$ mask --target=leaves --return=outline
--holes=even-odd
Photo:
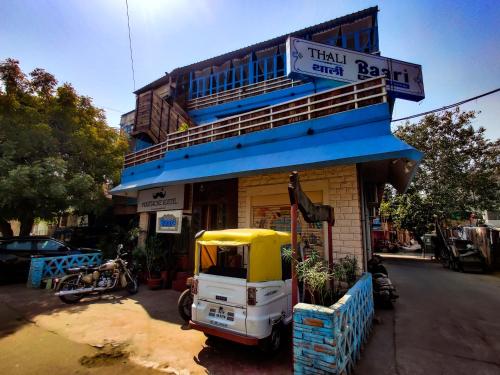
[[[57,81],[53,75],[39,68],[32,71],[28,76],[21,71],[18,60],[8,59],[0,63],[0,76],[4,90],[0,90],[0,214],[3,219],[43,218],[48,220],[69,209],[83,214],[97,213],[109,205],[109,200],[105,198],[104,186],[118,180],[123,162],[123,156],[127,148],[127,141],[115,130],[107,126],[103,111],[93,106],[91,98],[79,95],[71,85],[66,83],[57,87]]]
[[[425,116],[418,124],[407,123],[398,127],[395,133],[398,137],[424,153],[424,157],[407,193],[402,195],[394,195],[386,190],[385,199],[381,206],[381,216],[391,217],[397,226],[422,234],[427,230],[428,224],[434,222],[434,217],[447,218],[459,216],[466,217],[472,212],[477,213],[498,208],[500,195],[499,182],[500,140],[491,141],[485,138],[484,128],[474,129],[472,124],[477,115],[475,111],[462,111],[458,109]]]

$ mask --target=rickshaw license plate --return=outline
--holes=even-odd
[[[210,308],[209,313],[209,317],[214,318],[221,320],[235,321],[234,320],[234,312],[230,311],[225,311],[223,307],[220,307],[216,308]]]

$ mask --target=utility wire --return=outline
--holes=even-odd
[[[136,90],[135,75],[134,64],[132,47],[131,36],[130,22],[129,13],[128,0],[125,0],[126,6],[127,19],[128,29],[129,46],[130,54],[131,65],[133,82],[134,91]]]
[[[99,106],[98,104],[98,107],[100,107],[106,110],[112,111],[115,112],[122,114],[126,112],[127,111],[124,111],[117,109],[109,107],[103,106]]]
[[[394,122],[406,120],[418,117],[437,112],[449,109],[480,98],[493,94],[500,91],[500,88],[498,88],[493,90],[465,100],[439,108],[432,110],[413,115],[405,117],[392,120],[390,122]]]

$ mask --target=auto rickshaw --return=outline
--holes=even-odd
[[[283,251],[290,248],[291,238],[289,233],[265,229],[229,229],[214,231],[203,231],[196,235],[195,268],[190,291],[192,298],[190,326],[195,329],[204,332],[207,337],[213,336],[248,345],[257,345],[265,351],[275,351],[279,348],[284,327],[292,322],[292,295],[291,264],[282,255]],[[179,301],[179,310],[185,312],[186,302],[182,303],[182,295]]]

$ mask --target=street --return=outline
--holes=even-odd
[[[286,342],[279,354],[267,359],[256,349],[221,341],[211,342],[200,332],[188,329],[178,317],[176,303],[179,293],[169,290],[151,291],[144,287],[134,297],[122,292],[87,299],[73,306],[63,304],[48,291],[28,289],[23,285],[0,286],[0,374],[109,374],[119,372],[123,374],[151,374],[155,373],[190,374],[287,374],[291,372],[290,342]],[[500,323],[497,318],[500,307],[500,278],[496,275],[469,274],[450,271],[428,261],[392,258],[384,261],[400,296],[393,310],[376,310],[377,318],[370,338],[355,369],[356,374],[498,374],[500,370]]]
[[[366,347],[356,368],[356,374],[402,374],[500,374],[500,323],[499,319],[500,303],[500,276],[492,275],[461,273],[444,269],[438,264],[420,260],[391,259],[384,261],[391,279],[396,285],[400,297],[393,310],[377,310],[376,314],[380,322],[374,325],[374,329]]]
[[[171,290],[150,291],[143,285],[137,295],[130,296],[123,291],[97,297],[88,298],[75,305],[65,305],[48,290],[29,289],[20,284],[0,286],[0,374],[48,374],[52,375],[79,374],[152,374],[157,373],[180,374],[287,374],[291,372],[291,343],[287,340],[278,354],[273,357],[266,357],[257,349],[222,341],[211,342],[200,332],[188,328],[180,318],[177,309],[178,292]]]

